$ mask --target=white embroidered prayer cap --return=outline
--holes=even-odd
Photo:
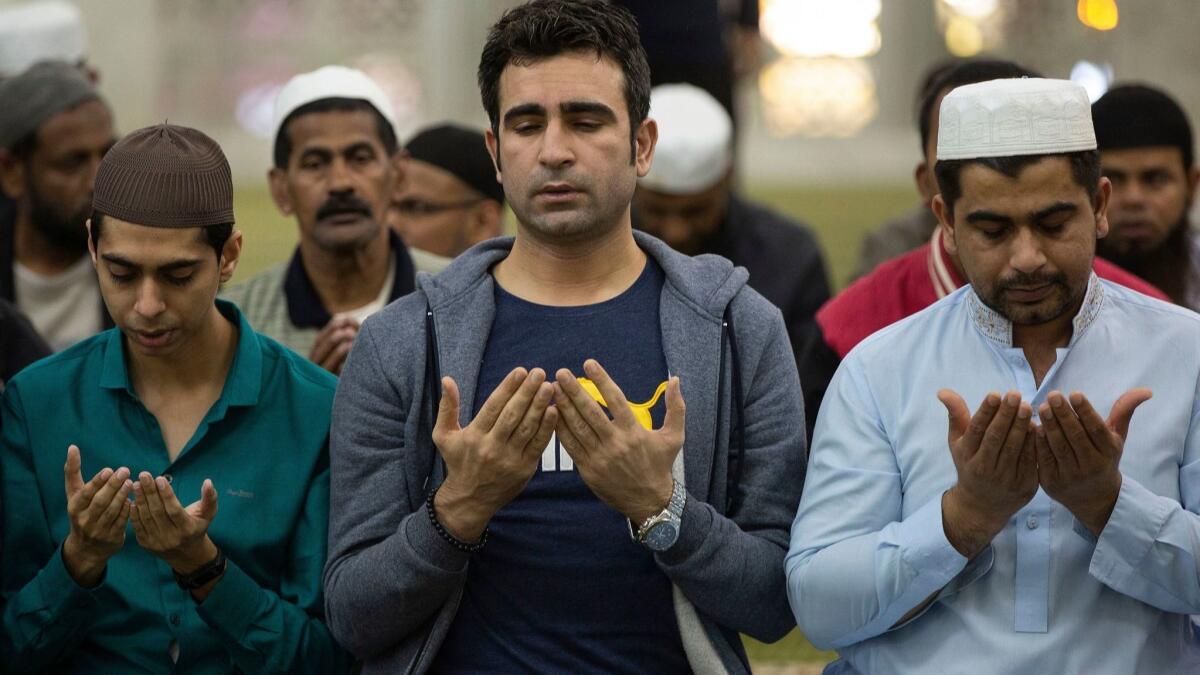
[[[695,194],[713,187],[728,171],[732,163],[732,122],[728,113],[715,98],[701,88],[688,84],[663,84],[652,89],[649,117],[658,122],[658,137],[650,171],[638,181],[641,186],[654,191],[672,194]]]
[[[0,78],[15,77],[39,61],[50,60],[64,61],[73,65],[82,60],[86,55],[88,47],[87,34],[80,11],[74,4],[60,0],[39,0],[39,1],[0,6]]]
[[[940,108],[937,153],[937,160],[951,160],[1024,155],[1064,153],[1097,149],[1087,92],[1081,85],[1066,80],[1033,78],[1008,78],[966,85],[953,89],[943,100]]]
[[[329,65],[310,72],[294,76],[278,93],[273,110],[271,140],[277,139],[283,123],[292,112],[307,104],[324,99],[337,98],[364,100],[374,107],[387,121],[395,134],[396,124],[394,109],[386,94],[375,81],[359,70],[341,66]]]

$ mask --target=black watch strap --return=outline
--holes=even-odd
[[[222,575],[225,571],[227,561],[222,550],[218,548],[217,556],[212,560],[190,574],[184,575],[174,571],[175,582],[183,589],[189,591],[198,589]]]

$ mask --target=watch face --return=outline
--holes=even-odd
[[[674,544],[678,537],[679,531],[676,523],[669,521],[664,521],[653,524],[647,533],[644,542],[646,546],[652,550],[661,552],[667,550]]]

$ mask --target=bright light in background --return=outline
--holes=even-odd
[[[768,128],[775,136],[849,137],[858,132],[876,116],[878,108],[874,78],[864,61],[852,59],[783,59],[772,64],[760,73],[759,84]]]
[[[977,23],[965,17],[956,16],[947,23],[944,36],[948,51],[955,56],[966,58],[975,56],[983,50],[984,44],[983,32]]]
[[[944,0],[945,4],[951,8],[958,15],[971,19],[983,19],[989,17],[996,12],[999,6],[999,0]]]
[[[838,0],[831,2],[824,0],[763,0],[760,28],[764,36],[774,47],[787,56],[818,57],[832,56],[850,58],[870,56],[878,52],[881,46],[881,36],[877,23],[881,8],[881,0]]]
[[[1115,0],[1078,0],[1077,7],[1077,13],[1079,20],[1086,26],[1101,31],[1111,30],[1117,26],[1119,21],[1119,13]]]
[[[934,0],[937,21],[943,32],[947,50],[956,57],[967,58],[975,56],[988,49],[996,47],[1003,39],[1005,11],[1004,0]]]
[[[1107,90],[1114,77],[1114,72],[1111,64],[1096,64],[1083,60],[1075,64],[1070,73],[1070,80],[1079,84],[1085,88],[1092,103],[1098,100]]]

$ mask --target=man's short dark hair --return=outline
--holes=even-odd
[[[301,116],[314,113],[366,111],[373,114],[379,138],[388,156],[393,156],[399,150],[399,144],[392,126],[384,116],[370,103],[361,99],[333,97],[310,102],[295,109],[284,119],[274,140],[273,153],[274,167],[286,170],[293,148],[292,140],[288,130],[291,122]]]
[[[937,183],[949,217],[953,220],[953,206],[962,195],[960,179],[962,168],[972,164],[979,164],[1011,178],[1016,178],[1024,168],[1050,157],[1063,157],[1069,160],[1074,181],[1086,191],[1090,203],[1095,203],[1100,177],[1099,154],[1095,149],[1070,153],[981,158],[958,160],[942,160],[937,162],[934,168]]]
[[[1042,77],[1038,73],[1006,60],[974,59],[940,65],[928,74],[922,85],[917,114],[918,129],[920,133],[921,149],[923,156],[933,130],[931,120],[934,105],[943,91],[961,86],[998,79],[1029,77],[1033,78]]]
[[[1193,135],[1187,115],[1180,104],[1164,90],[1145,84],[1129,83],[1112,87],[1092,105],[1091,112],[1099,151],[1162,146],[1176,147],[1180,150],[1184,172],[1190,171],[1194,165]]]
[[[620,66],[624,76],[624,91],[630,124],[631,153],[634,149],[637,130],[648,115],[650,104],[650,73],[645,52],[640,41],[636,19],[627,9],[601,0],[534,0],[506,12],[490,30],[480,60],[477,77],[482,100],[494,133],[499,137],[499,82],[502,72],[510,63],[523,65],[569,52],[593,52],[599,57],[607,57]]]
[[[214,250],[219,261],[225,245],[231,237],[234,227],[233,223],[224,223],[202,227],[204,239]],[[98,245],[101,237],[105,215],[101,212],[93,210],[91,216],[91,223],[90,236],[94,245]]]

